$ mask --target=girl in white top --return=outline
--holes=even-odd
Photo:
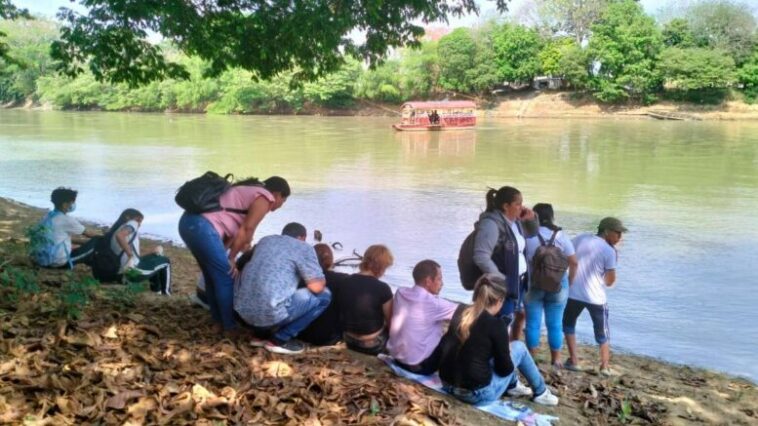
[[[147,255],[141,256],[140,252],[139,229],[144,218],[143,214],[135,209],[125,209],[112,228],[112,235],[109,248],[120,257],[120,267],[119,274],[126,274],[128,279],[134,281],[140,281],[149,280],[151,290],[166,295],[170,295],[171,289],[171,271],[170,260],[163,255],[163,248],[159,245]]]

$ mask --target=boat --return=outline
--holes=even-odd
[[[468,129],[473,129],[476,124],[476,103],[469,101],[441,101],[437,102],[408,102],[403,104],[401,108],[401,122],[392,125],[394,129],[400,131],[434,131]]]

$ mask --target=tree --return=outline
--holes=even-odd
[[[78,0],[88,7],[88,13],[81,15],[63,8],[58,17],[65,22],[60,41],[53,44],[53,56],[63,62],[62,70],[71,76],[81,73],[87,66],[98,79],[139,84],[166,77],[187,77],[187,69],[165,57],[159,48],[146,40],[149,32],[157,33],[187,55],[196,56],[209,62],[208,76],[218,76],[227,68],[239,67],[253,72],[255,76],[265,79],[285,70],[297,68],[296,78],[313,80],[339,68],[343,62],[343,53],[354,55],[376,65],[388,48],[406,45],[418,46],[424,28],[415,23],[445,20],[450,16],[479,10],[475,0],[438,1],[434,0],[358,0],[345,3],[331,0],[223,0],[187,1],[100,0]],[[365,31],[365,41],[358,43],[345,36],[355,30]],[[498,9],[505,10],[508,0],[495,0]]]
[[[722,49],[730,53],[738,65],[742,63],[750,56],[755,42],[754,35],[756,28],[756,18],[749,12],[750,8],[747,4],[737,2],[730,0],[702,0],[688,9],[686,15],[693,33],[696,43],[701,46],[706,46],[717,49]]]
[[[11,20],[19,18],[31,19],[31,17],[26,9],[20,9],[11,3],[11,0],[0,0],[0,21],[5,20]],[[9,54],[10,47],[4,40],[8,34],[0,30],[0,67],[5,62],[9,63],[13,62],[13,58]],[[1,67],[0,71],[2,71]]]
[[[470,91],[470,86],[467,72],[474,67],[474,61],[477,47],[474,39],[469,29],[465,28],[458,28],[449,34],[441,38],[438,45],[438,56],[445,59],[439,65],[440,69],[439,82],[440,86],[446,89],[456,91],[466,92]]]
[[[629,98],[637,99],[649,102],[654,99],[653,93],[661,87],[661,79],[656,68],[658,57],[663,46],[661,34],[652,18],[646,15],[639,4],[632,0],[624,0],[610,4],[603,14],[599,22],[592,26],[592,34],[588,47],[589,58],[595,63],[596,71],[591,81],[596,98],[603,102],[617,102]]]
[[[466,74],[467,81],[469,82],[469,87],[472,92],[484,93],[502,81],[500,78],[495,58],[496,58],[495,52],[493,46],[493,37],[497,27],[496,21],[489,21],[473,32],[476,45],[475,57],[473,61],[474,65]]]
[[[49,53],[50,43],[57,38],[58,32],[57,26],[54,22],[43,20],[35,20],[19,19],[15,20],[0,21],[0,31],[8,33],[7,44],[13,56],[13,60],[8,62],[0,76],[0,101],[7,102],[21,102],[29,98],[33,98],[36,90],[36,81],[39,77],[53,72],[53,65]]]
[[[543,73],[551,76],[563,78],[569,85],[575,89],[582,89],[586,87],[589,77],[589,66],[586,54],[580,46],[578,46],[574,39],[570,37],[558,37],[547,42],[539,53],[540,65]]]
[[[724,51],[701,48],[683,48],[673,47],[665,49],[662,53],[659,68],[667,86],[686,91],[693,91],[717,88],[721,89],[729,87],[736,82],[736,71],[734,60]]]
[[[597,22],[605,9],[611,0],[537,0],[538,6],[538,13],[543,19],[547,21],[546,24],[556,33],[572,36],[579,46],[589,37],[591,26]]]
[[[662,33],[664,45],[671,47],[689,48],[695,46],[695,38],[688,21],[683,18],[676,18],[668,22],[663,26]]]
[[[493,46],[495,54],[495,59],[501,79],[511,82],[530,82],[540,71],[539,53],[541,42],[538,32],[534,29],[528,28],[524,26],[506,23],[496,30],[493,36]]]
[[[753,103],[758,97],[758,48],[756,48],[751,55],[740,68],[737,75],[738,81],[741,85],[748,101]]]

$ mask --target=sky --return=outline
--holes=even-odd
[[[36,14],[52,18],[60,7],[68,7],[80,11],[84,10],[78,4],[69,0],[12,0],[14,4],[20,7],[27,8],[32,14]],[[499,16],[495,8],[495,3],[492,1],[477,0],[481,10],[479,18],[475,15],[469,15],[459,18],[451,18],[449,26],[452,28],[464,26],[470,26],[476,23],[483,17],[494,17]],[[649,14],[656,14],[660,8],[666,5],[685,2],[688,0],[642,0],[640,2]],[[509,7],[510,12],[516,12],[523,8],[524,4],[530,0],[511,0]],[[744,0],[748,2],[758,1],[758,0]],[[435,26],[445,26],[442,24],[435,24]]]

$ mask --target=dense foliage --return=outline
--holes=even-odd
[[[0,0],[0,33],[8,34],[0,43],[0,100],[2,104],[47,103],[56,108],[143,111],[177,111],[227,113],[295,113],[314,108],[346,108],[365,101],[398,103],[406,100],[440,98],[455,95],[487,96],[507,86],[526,86],[537,76],[561,77],[566,89],[582,92],[602,102],[652,102],[659,97],[703,103],[719,102],[739,89],[750,102],[758,97],[758,49],[755,16],[745,12],[747,5],[727,0],[705,0],[691,3],[678,15],[658,24],[633,0],[589,0],[579,3],[560,0],[537,0],[543,21],[529,27],[514,21],[490,21],[473,28],[459,28],[436,40],[417,39],[418,48],[400,48],[371,68],[362,55],[352,56],[349,49],[340,54],[333,68],[293,61],[288,68],[265,71],[232,65],[241,57],[236,53],[228,58],[227,68],[197,52],[188,56],[178,44],[169,40],[153,46],[180,74],[165,73],[163,80],[150,81],[155,75],[146,74],[143,85],[103,82],[104,73],[117,71],[92,62],[115,60],[107,55],[80,62],[81,73],[75,77],[55,73],[56,64],[49,49],[72,29],[44,19],[29,20],[6,0]],[[95,5],[114,2],[92,1]]]
[[[60,40],[53,44],[53,57],[61,60],[62,69],[73,77],[84,71],[84,64],[97,79],[118,83],[142,84],[167,77],[188,77],[188,71],[181,62],[169,60],[159,47],[148,42],[148,32],[157,33],[186,55],[199,57],[208,63],[205,76],[217,77],[230,68],[243,68],[266,80],[281,72],[296,69],[294,77],[311,80],[337,70],[344,64],[344,52],[373,64],[377,63],[389,48],[416,44],[424,29],[416,23],[445,20],[449,17],[479,10],[475,0],[387,0],[357,0],[336,3],[331,0],[283,1],[248,0],[166,1],[120,0],[78,0],[89,9],[83,15],[64,8],[58,15],[65,21]],[[359,42],[347,36],[354,30],[365,32],[365,39]],[[498,8],[504,11],[508,0],[494,0]]]

